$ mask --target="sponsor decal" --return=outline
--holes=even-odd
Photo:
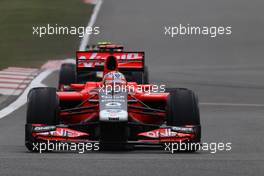
[[[117,109],[109,109],[105,110],[107,111],[109,118],[117,118],[119,117],[117,117],[119,112],[121,112],[121,110]],[[109,119],[109,120],[110,120],[111,119]]]
[[[113,56],[114,56],[118,59],[122,60],[131,59],[143,59],[143,54],[141,53],[114,53]],[[87,53],[88,59],[106,59],[110,54],[108,53]],[[84,57],[82,56],[79,57],[80,60],[80,57]]]
[[[66,128],[56,128],[56,131],[54,128],[54,131],[43,132],[37,133],[37,135],[46,136],[62,137],[75,137],[86,136],[89,134],[82,132]]]
[[[118,122],[119,118],[120,117],[110,117],[107,119],[112,120],[117,120]]]
[[[86,60],[86,57],[84,56],[82,56],[78,59],[82,60]]]
[[[96,53],[98,52],[92,53],[86,52],[88,53],[77,53],[78,63],[78,67],[81,68],[88,67],[103,66],[104,64],[104,59],[105,61],[107,57],[111,56],[111,55],[115,57],[119,60],[118,63],[122,63],[137,62],[142,66],[142,61],[144,57],[144,53],[143,52],[139,52],[121,53],[116,53],[110,54],[109,52],[101,53],[103,52]],[[85,64],[85,63],[89,63],[90,64]]]
[[[191,127],[179,127],[173,126],[175,127],[171,127],[171,130],[177,132],[191,133],[195,132],[193,131],[195,130]]]
[[[56,129],[56,127],[54,126],[35,126],[34,128],[33,126],[33,131],[36,132],[52,131]]]
[[[161,128],[159,129],[154,130],[146,132],[145,132],[138,134],[141,136],[143,136],[151,138],[169,137],[178,137],[178,133],[173,131],[169,128]]]
[[[110,102],[105,104],[107,105],[105,106],[112,107],[120,107],[121,105],[121,103],[117,102]]]

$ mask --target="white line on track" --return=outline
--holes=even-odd
[[[88,27],[93,27],[93,25],[94,25],[98,14],[100,10],[101,6],[103,2],[103,0],[97,0],[96,3],[95,7],[94,7],[92,15],[87,26]],[[90,34],[85,34],[81,41],[81,43],[79,49],[81,51],[85,51],[85,50],[90,38]]]
[[[224,103],[218,102],[220,103],[214,102],[203,102],[199,103],[200,105],[209,106],[229,106],[244,107],[264,107],[264,104],[256,104],[240,103]]]
[[[0,119],[8,115],[22,106],[26,103],[27,99],[27,95],[31,88],[38,87],[46,87],[45,85],[41,83],[41,82],[55,70],[46,70],[42,72],[30,83],[30,84],[20,96],[12,103],[11,104],[0,111]]]

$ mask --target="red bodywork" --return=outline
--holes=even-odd
[[[85,51],[83,52],[77,52],[77,70],[81,70],[85,68],[89,70],[90,69],[95,69],[95,67],[100,67],[104,68],[105,61],[109,56],[113,56],[117,58],[118,68],[119,69],[142,69],[144,66],[144,52],[114,52],[114,53],[103,51]]]
[[[79,111],[77,117],[74,112],[61,112],[60,115],[66,123],[78,123],[84,120],[88,121],[93,118],[98,118],[99,114],[99,103],[95,104],[94,101],[99,101],[98,100],[98,92],[94,92],[91,90],[100,88],[103,84],[100,82],[88,82],[85,84],[72,84],[71,87],[73,89],[78,89],[81,91],[71,92],[57,92],[58,98],[59,96],[60,101],[76,101],[83,102],[88,99],[92,99],[93,101],[84,103],[81,107],[93,107],[93,109],[85,110],[80,112]],[[128,110],[129,116],[134,120],[143,123],[155,124],[159,125],[163,123],[166,116],[166,112],[156,112],[155,114],[146,112],[145,114],[142,110],[135,107],[144,107],[139,102],[135,102],[132,107],[128,106]],[[162,104],[166,105],[167,98],[169,94],[167,93],[149,93],[135,92],[128,96],[128,101],[137,99],[143,102],[158,102]],[[136,89],[138,85],[133,82],[129,82],[127,86],[132,86]],[[142,88],[146,87],[145,90],[152,88],[152,85],[140,85]]]
[[[98,90],[103,86],[103,82],[87,82],[84,84],[72,84],[69,86],[62,87],[57,93],[60,104],[60,109],[59,116],[63,124],[53,126],[42,124],[32,124],[32,135],[35,140],[77,141],[88,141],[101,140],[94,133],[98,126],[100,126],[99,114],[100,110],[99,101],[99,95]],[[193,126],[180,127],[182,128],[174,131],[172,127],[164,125],[166,121],[166,117],[167,101],[169,97],[169,93],[163,92],[157,93],[153,93],[138,91],[138,87],[146,91],[153,88],[154,85],[139,85],[134,82],[127,82],[127,86],[134,87],[136,91],[128,93],[127,99],[128,103],[127,104],[128,120],[126,124],[127,126],[131,126],[133,133],[128,139],[139,143],[149,143],[160,144],[166,142],[175,142],[191,140],[195,138],[195,127]],[[84,68],[94,69],[98,66],[103,66],[104,75],[109,71],[105,65],[109,56],[115,56],[117,64],[115,70],[124,68],[137,69],[142,69],[144,66],[144,52],[117,52],[113,53],[107,52],[98,52],[89,51],[85,52],[77,52],[77,70],[81,70]],[[156,106],[151,108],[145,104]]]

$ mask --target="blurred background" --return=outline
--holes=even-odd
[[[78,49],[81,38],[73,35],[46,35],[40,38],[36,35],[33,35],[33,26],[47,26],[47,24],[54,25],[69,26],[86,26],[88,22],[93,5],[85,3],[81,0],[11,0],[0,0],[0,13],[1,11],[0,20],[0,69],[10,66],[40,67],[45,61],[55,59],[63,59],[74,56],[75,51]]]

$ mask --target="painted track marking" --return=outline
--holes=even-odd
[[[200,105],[209,106],[228,106],[233,107],[231,106],[238,107],[264,107],[264,104],[257,104],[241,103],[230,103],[214,102],[203,102],[199,103]]]
[[[0,71],[0,94],[5,95],[18,95],[22,93],[23,91],[27,86],[35,77],[39,72],[39,69],[31,68],[10,67]]]
[[[12,103],[8,106],[1,110],[0,111],[0,119],[8,115],[22,106],[26,103],[27,99],[27,95],[31,88],[38,87],[46,87],[45,85],[41,83],[41,82],[55,70],[46,70],[42,72],[29,84],[29,85],[21,95]]]
[[[93,27],[93,25],[94,25],[99,12],[102,4],[103,2],[103,0],[97,0],[96,3],[95,7],[94,7],[92,15],[88,23],[87,27]],[[79,51],[85,51],[87,45],[88,45],[90,38],[90,34],[85,34],[81,41],[80,48],[79,46]]]

